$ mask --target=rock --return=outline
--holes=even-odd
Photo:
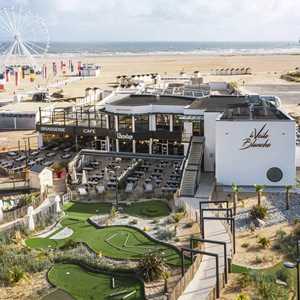
[[[276,280],[276,284],[277,284],[281,286],[287,287],[288,286],[287,283],[278,279]]]
[[[260,219],[255,219],[254,222],[256,227],[262,228],[263,227],[266,225],[266,222]]]

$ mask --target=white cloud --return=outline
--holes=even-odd
[[[147,40],[153,39],[166,40],[290,40],[298,39],[300,33],[300,23],[298,15],[300,10],[300,0],[294,0],[156,0],[36,0],[0,0],[0,6],[6,6],[13,2],[27,5],[40,14],[46,19],[53,39],[68,40],[94,39],[99,40]]]

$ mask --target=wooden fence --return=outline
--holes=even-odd
[[[195,274],[198,270],[202,261],[202,255],[197,255],[197,256],[193,263],[185,273],[184,275],[178,282],[174,288],[171,294],[169,294],[168,299],[169,300],[177,300],[182,294],[188,285],[192,280],[194,278]]]

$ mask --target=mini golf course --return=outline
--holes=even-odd
[[[65,239],[54,240],[50,237],[44,238],[34,238],[26,240],[27,246],[37,249],[45,249],[58,248],[64,245],[69,240],[76,242],[82,242],[86,244],[96,253],[101,253],[105,256],[117,259],[140,259],[149,252],[154,253],[156,252],[163,256],[168,264],[175,266],[180,266],[181,263],[179,251],[172,247],[151,239],[138,230],[133,228],[122,226],[114,226],[97,229],[86,221],[83,221],[67,218],[62,221],[62,225],[73,230],[73,234],[69,237]],[[57,235],[57,232],[52,233]]]
[[[115,288],[112,288],[112,276],[107,274],[90,272],[76,265],[68,264],[57,264],[49,270],[48,277],[50,283],[71,295],[74,299],[81,300],[124,299],[131,299],[140,300],[144,299],[143,292],[143,284],[136,279],[122,276],[115,277],[114,280]]]
[[[149,201],[141,202],[134,203],[124,208],[124,212],[130,215],[145,218],[155,218],[168,216],[170,214],[170,210],[168,206],[165,202],[158,200],[153,200]]]

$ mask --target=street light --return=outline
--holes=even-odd
[[[283,264],[285,268],[290,269],[295,269],[296,267],[297,273],[297,300],[300,300],[300,276],[299,272],[300,268],[300,256],[299,258],[300,252],[300,240],[298,240],[297,243],[297,258],[295,262],[284,262]]]

